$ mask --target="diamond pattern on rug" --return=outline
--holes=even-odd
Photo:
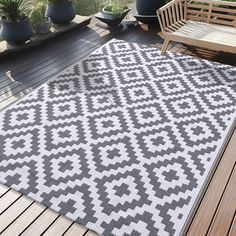
[[[109,137],[112,135],[117,135],[127,131],[128,127],[124,117],[124,114],[120,111],[116,111],[118,112],[110,112],[105,114],[90,116],[92,117],[88,117],[88,124],[90,128],[90,130],[92,134],[93,139],[103,138],[104,136]]]
[[[132,69],[133,70],[121,69],[120,68],[115,72],[117,73],[119,78],[120,78],[120,82],[125,85],[125,84],[129,84],[133,82],[142,82],[146,80],[144,79],[148,76],[146,71],[144,70],[146,69],[141,66],[137,67]]]
[[[124,98],[127,104],[135,104],[139,102],[144,103],[142,102],[148,101],[152,101],[156,99],[156,94],[153,88],[152,84],[146,83],[144,84],[139,84],[126,86],[122,88],[121,89],[124,96]]]
[[[176,75],[180,74],[180,72],[175,61],[168,59],[164,61],[158,61],[157,63],[149,65],[149,72],[151,73],[152,77],[157,79],[164,78],[167,76]]]
[[[113,78],[114,77],[112,72],[111,71],[107,71],[105,72],[100,72],[96,73],[96,77],[94,77],[90,75],[85,74],[83,75],[82,76],[85,86],[85,91],[90,91],[92,92],[97,89],[98,91],[102,89],[113,88],[115,88],[115,86]]]
[[[185,143],[189,146],[201,146],[201,144],[207,145],[205,144],[209,143],[210,144],[215,142],[219,140],[220,136],[220,134],[218,131],[218,129],[215,124],[217,122],[211,120],[207,117],[204,117],[200,118],[192,118],[191,120],[183,121],[179,122],[178,127],[182,137],[183,137]]]
[[[100,54],[99,56],[95,56],[83,61],[82,63],[83,65],[83,71],[86,73],[97,72],[102,71],[106,71],[110,69],[111,69],[111,65],[109,59],[105,56],[103,57],[102,58]]]
[[[85,141],[85,135],[83,127],[82,121],[78,120],[74,121],[66,122],[56,124],[48,125],[44,126],[44,132],[45,149],[49,151],[53,151],[53,153],[59,151],[60,149],[64,149],[66,150],[68,146],[70,147],[79,143],[84,143]]]
[[[143,207],[144,204],[151,205],[151,201],[148,198],[148,194],[144,186],[144,182],[142,182],[142,175],[140,175],[140,170],[135,169],[122,173],[116,173],[115,175],[105,176],[102,179],[98,178],[94,180],[99,184],[99,189],[98,193],[102,202],[101,207],[103,207],[105,213],[109,215],[112,214],[119,214],[119,212],[126,212],[130,209],[133,209],[137,207]]]
[[[66,76],[60,76],[62,77],[66,77],[56,81],[49,81],[48,86],[49,98],[54,99],[52,98],[58,97],[62,97],[67,95],[72,96],[70,95],[75,95],[81,88],[79,83],[76,77],[67,78]]]
[[[158,79],[155,83],[160,91],[161,91],[161,94],[166,96],[171,95],[183,94],[184,93],[189,92],[191,91],[189,87],[185,81],[181,77],[175,76],[172,78],[171,78],[167,76],[166,79],[164,76],[164,80],[162,80]]]
[[[27,109],[25,109],[20,106],[16,107],[12,109],[8,109],[5,114],[3,128],[6,132],[7,131],[11,129],[21,129],[24,127],[39,125],[41,121],[41,106],[38,104],[34,105],[30,104],[27,107]]]
[[[236,114],[236,68],[177,54],[168,53],[164,56],[160,56],[160,50],[118,40],[113,40],[94,52],[87,58],[67,68],[29,95],[0,113],[0,181],[22,193],[104,236],[126,236],[181,235],[195,208],[202,189],[208,180],[214,165],[218,162],[221,153],[234,126]]]
[[[130,51],[127,51],[119,55],[119,57],[115,56],[117,55],[112,56],[112,61],[114,65],[116,68],[121,67],[121,68],[124,67],[136,66],[142,63],[141,59],[138,54],[134,51],[128,52]]]
[[[210,69],[206,69],[202,68],[198,73],[194,73],[189,75],[189,79],[190,77],[192,82],[197,88],[206,88],[206,86],[210,86],[212,87],[216,86],[217,87],[221,84],[221,80],[220,79],[221,75],[218,72],[218,71]]]
[[[46,105],[47,113],[47,118],[48,120],[54,122],[52,121],[63,119],[81,116],[83,115],[83,112],[81,104],[80,98],[75,96],[74,96],[67,98],[68,97],[61,98],[57,100],[51,101],[49,100]]]
[[[132,140],[127,136],[122,137],[124,138],[120,138],[116,140],[111,140],[103,142],[99,142],[95,145],[94,145],[92,149],[93,155],[97,157],[96,160],[95,164],[96,166],[96,170],[99,172],[106,171],[110,172],[109,171],[113,169],[115,170],[119,168],[125,168],[126,166],[130,166],[133,164],[138,164],[138,160],[133,160],[132,157],[136,155],[135,152],[132,142]]]
[[[177,139],[177,138],[172,129],[170,126],[166,126],[163,128],[157,129],[153,128],[150,130],[136,134],[139,147],[142,152],[144,156],[144,158],[162,158],[165,156],[171,155],[173,153],[178,153],[178,151],[183,151],[180,144]]]
[[[195,59],[197,58],[192,58],[188,57],[187,60],[184,56],[181,58],[176,59],[178,63],[179,64],[181,69],[185,72],[189,71],[190,72],[195,71],[193,72],[197,71],[197,73],[201,73],[202,70],[209,69],[209,62],[207,61],[201,60]]]
[[[147,126],[147,127],[150,126],[151,127],[166,123],[169,120],[167,116],[162,108],[158,102],[153,103],[145,104],[134,107],[132,107],[128,108],[134,128],[140,129],[141,128]]]
[[[232,106],[233,109],[234,107],[234,103],[233,101],[235,96],[232,94],[228,93],[227,88],[223,88],[212,89],[210,94],[209,91],[205,91],[201,93],[200,94],[201,97],[208,106],[210,106],[215,109],[221,109],[219,108],[227,109],[227,108]]]
[[[110,90],[112,91],[103,92],[99,92],[87,94],[85,95],[86,105],[87,103],[88,112],[94,113],[92,112],[100,111],[105,110],[103,111],[109,110],[113,108],[119,107],[121,106],[121,102],[117,90]]]
[[[200,114],[198,113],[204,114],[204,109],[199,100],[195,95],[191,94],[190,95],[178,96],[171,96],[171,98],[163,100],[165,101],[165,104],[168,109],[170,114],[177,119],[180,118],[185,118],[189,116],[195,117],[194,116]]]
[[[11,134],[6,131],[5,135],[0,134],[0,144],[1,156],[2,160],[4,160],[8,158],[11,158],[16,160],[19,158],[25,159],[23,158],[29,156],[36,156],[40,154],[39,146],[40,144],[40,130],[32,127],[29,131],[22,131],[24,130],[17,131]]]

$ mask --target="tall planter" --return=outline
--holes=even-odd
[[[136,7],[139,15],[156,15],[156,10],[165,5],[166,1],[164,0],[136,0]]]
[[[63,1],[65,2],[55,4],[49,3],[47,4],[46,15],[48,17],[51,19],[52,23],[59,25],[62,25],[67,24],[72,20],[73,20],[76,14],[73,5],[74,4],[70,1]]]
[[[7,21],[3,19],[2,20],[2,26],[0,32],[1,37],[9,43],[16,44],[23,44],[33,36],[33,29],[28,19],[23,20],[14,22],[15,21]]]

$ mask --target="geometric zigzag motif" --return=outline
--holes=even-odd
[[[88,58],[69,67],[17,103],[11,106],[0,114],[0,181],[3,183],[105,236],[140,235],[179,235],[183,230],[195,207],[204,185],[208,181],[208,177],[217,161],[227,138],[233,128],[236,115],[236,68],[169,52],[163,57],[157,49],[117,40],[112,40],[91,54]]]

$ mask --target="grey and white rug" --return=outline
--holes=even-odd
[[[0,181],[9,186],[105,236],[140,235],[144,236],[151,235],[178,235],[182,233],[214,166],[220,158],[220,154],[233,127],[236,115],[236,68],[186,56],[169,53],[165,56],[159,56],[159,50],[117,40],[113,40],[93,53],[86,59],[73,65],[17,103],[11,106],[0,114]]]

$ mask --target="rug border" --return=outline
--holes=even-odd
[[[231,139],[233,135],[236,130],[236,117],[235,117],[228,131],[225,139],[222,144],[216,157],[216,159],[213,164],[209,171],[205,181],[200,190],[198,195],[195,200],[191,210],[189,213],[185,224],[180,232],[180,236],[185,236],[189,229],[193,221],[203,199],[210,184],[217,169],[217,168],[221,161],[223,157],[223,155],[226,150]],[[233,113],[236,114],[236,111]]]

